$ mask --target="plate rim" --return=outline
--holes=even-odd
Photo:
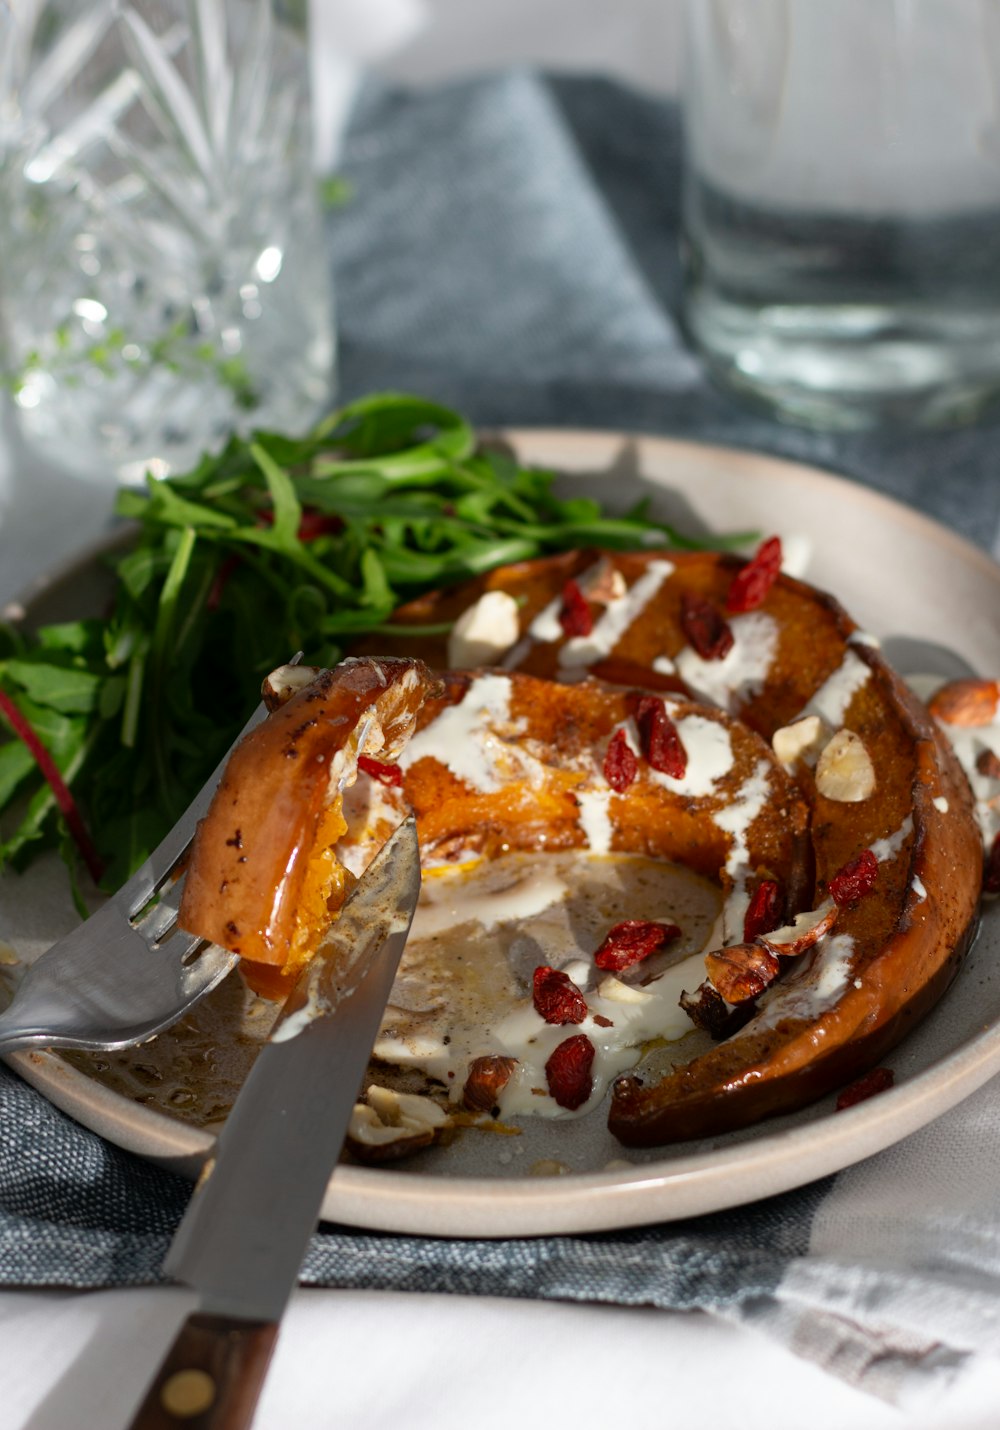
[[[322,1207],[322,1219],[380,1232],[484,1238],[562,1234],[616,1229],[719,1211],[800,1187],[885,1149],[952,1109],[1000,1070],[1000,1020],[967,1038],[959,1047],[880,1096],[837,1114],[827,1113],[795,1127],[762,1132],[748,1140],[636,1166],[555,1177],[513,1176],[494,1179],[339,1165],[331,1179]],[[971,566],[1000,590],[1000,567],[985,550],[934,518],[846,474],[766,451],[621,429],[547,426],[482,429],[481,436],[501,436],[516,448],[554,448],[550,459],[531,449],[526,460],[559,469],[558,446],[575,443],[587,449],[631,443],[664,466],[683,457],[733,464],[751,481],[754,469],[766,469],[767,479],[809,485],[872,508],[938,547],[945,545],[962,564]],[[10,1054],[4,1059],[60,1110],[120,1148],[189,1177],[195,1177],[214,1146],[213,1133],[127,1099],[74,1068],[55,1052],[33,1051]],[[40,576],[12,604],[27,609],[126,541],[134,524],[123,523]],[[748,1196],[739,1173],[749,1160],[757,1164],[755,1189]],[[461,1225],[442,1227],[444,1216],[461,1214]],[[650,486],[670,490],[667,479],[650,478]],[[933,1092],[936,1108],[928,1117],[924,1104]],[[808,1172],[801,1171],[808,1148]]]

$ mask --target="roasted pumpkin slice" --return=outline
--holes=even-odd
[[[179,916],[180,925],[240,955],[245,978],[256,991],[275,998],[285,993],[343,904],[353,878],[337,858],[336,845],[346,827],[342,811],[344,791],[357,779],[358,760],[393,761],[413,729],[417,713],[434,681],[419,660],[356,658],[327,671],[286,668],[269,677],[265,692],[275,709],[236,747],[205,818],[201,821],[194,841]]]
[[[982,882],[983,850],[967,781],[937,725],[833,598],[773,570],[747,601],[747,565],[733,556],[710,553],[575,553],[494,570],[473,582],[422,598],[397,612],[398,623],[454,622],[451,639],[416,637],[406,645],[432,664],[446,665],[475,639],[477,654],[506,671],[573,682],[589,674],[715,706],[767,742],[795,785],[781,790],[785,809],[800,796],[811,812],[811,887],[792,901],[823,930],[793,960],[782,955],[802,941],[793,935],[758,961],[771,971],[743,1011],[751,1020],[717,1047],[651,1084],[627,1076],[614,1089],[610,1127],[623,1142],[640,1146],[716,1134],[807,1103],[871,1068],[928,1010],[953,978],[974,928]],[[461,827],[488,842],[491,829],[530,828],[527,816],[514,821],[518,780],[498,791],[470,791],[446,762],[422,777],[437,789],[425,812],[434,839],[456,838]],[[623,792],[614,835],[676,856],[682,844],[694,863],[718,852],[705,811],[687,808],[649,813],[642,786]],[[536,813],[559,841],[573,825],[553,807]],[[747,942],[731,917],[719,953]],[[420,768],[412,765],[406,789],[420,802]],[[835,892],[836,921],[818,917]],[[455,800],[455,819],[443,813]]]

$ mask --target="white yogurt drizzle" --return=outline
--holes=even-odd
[[[652,560],[636,582],[622,594],[609,599],[589,635],[569,638],[559,652],[558,662],[561,669],[572,669],[587,666],[609,656],[624,634],[652,600],[674,568],[668,560]],[[529,624],[528,633],[534,641],[552,643],[562,639],[565,634],[558,618],[564,601],[560,593]],[[576,581],[584,595],[604,571],[603,563],[599,563],[582,573]]]
[[[764,993],[747,1031],[758,1031],[772,1027],[784,1019],[815,1020],[835,1005],[851,981],[854,940],[850,935],[833,933],[819,941],[812,951],[796,962],[788,974]]]
[[[460,703],[444,708],[430,724],[415,734],[400,755],[399,764],[405,770],[424,758],[434,758],[471,788],[483,792],[496,791],[515,775],[530,775],[537,762],[511,742],[521,732],[521,723],[510,720],[511,683],[508,676],[485,673],[472,681]]]
[[[700,951],[679,962],[646,988],[626,983],[610,974],[602,978],[595,989],[583,984],[590,1013],[580,1025],[552,1026],[543,1021],[529,1002],[514,1010],[493,1031],[499,1050],[518,1059],[518,1068],[499,1099],[503,1116],[538,1115],[562,1118],[586,1114],[600,1102],[613,1079],[640,1061],[642,1045],[657,1037],[672,1042],[691,1033],[691,1021],[679,1006],[680,993],[704,980],[704,953]],[[569,1036],[584,1033],[595,1046],[591,1097],[577,1112],[567,1112],[548,1095],[540,1096],[536,1089],[546,1089],[544,1067],[555,1048]],[[605,1027],[595,1021],[594,1014],[610,1019],[613,1026]]]
[[[913,832],[913,820],[912,815],[908,815],[897,830],[891,835],[876,841],[871,846],[871,851],[879,863],[890,862],[898,856],[905,842]]]
[[[644,1045],[654,1038],[679,1039],[692,1032],[690,1020],[679,1006],[680,993],[704,980],[705,935],[714,910],[705,882],[678,870],[683,885],[662,883],[664,866],[632,855],[603,860],[579,854],[515,856],[470,870],[451,870],[425,880],[412,932],[375,1053],[400,1067],[420,1069],[449,1088],[451,1101],[460,1101],[470,1061],[497,1052],[517,1059],[518,1067],[498,1099],[502,1116],[530,1114],[564,1118],[582,1115],[599,1103],[613,1078],[639,1060]],[[632,915],[680,923],[688,933],[689,953],[644,986],[596,969],[592,955],[609,923],[623,916],[639,898]],[[521,960],[521,978],[529,980],[533,966],[546,963],[562,969],[586,996],[589,1012],[581,1024],[548,1025],[536,1011],[530,996],[519,995],[506,969],[508,957]],[[575,1112],[560,1107],[548,1093],[545,1065],[557,1045],[582,1032],[595,1047],[591,1097]],[[595,888],[589,916],[570,908],[567,898],[570,889]],[[463,953],[458,965],[448,964],[441,935],[451,930],[450,947]],[[464,994],[454,986],[454,968],[473,979]],[[609,918],[607,901],[616,887],[619,912]],[[630,869],[638,872],[639,885],[619,884]],[[506,959],[501,944],[484,946],[488,937],[506,939]]]
[[[683,776],[675,777],[650,768],[649,775],[653,781],[675,794],[691,798],[707,797],[715,793],[718,784],[732,769],[734,761],[730,732],[723,724],[700,715],[690,714],[676,720],[676,729],[687,756],[687,765]],[[670,713],[674,708],[668,701],[666,707]]]
[[[815,693],[800,713],[800,716],[815,714],[826,720],[834,728],[841,727],[854,694],[865,685],[871,674],[870,668],[853,650],[848,650],[841,664]]]
[[[579,805],[579,822],[588,847],[593,854],[604,855],[610,852],[613,833],[613,827],[610,812],[610,803],[613,796],[609,788],[585,788],[576,792]]]
[[[753,823],[767,805],[771,792],[771,771],[767,760],[760,760],[752,773],[740,788],[731,803],[714,816],[716,823],[732,840],[724,869],[732,881],[732,887],[725,901],[722,913],[722,946],[741,942],[745,916],[749,903],[748,882],[752,872],[749,863],[748,833]]]
[[[978,770],[977,760],[984,751],[991,751],[1000,757],[1000,712],[989,725],[965,727],[939,722],[939,727],[947,737],[967,778],[973,794],[975,814],[986,850],[990,849],[1000,829],[1000,780]],[[947,813],[947,802],[940,796],[934,803],[939,810],[943,802]]]
[[[438,878],[428,880],[412,924],[413,940],[439,935],[463,921],[473,920],[485,930],[491,930],[501,923],[534,917],[565,899],[569,889],[564,881],[549,871],[543,855],[537,866],[518,881],[503,888],[470,897],[464,893],[457,897],[454,881]]]
[[[551,600],[534,618],[528,626],[527,634],[532,641],[548,644],[561,640],[565,634],[559,618],[563,607],[563,597],[561,592]],[[576,578],[576,583],[582,594],[586,596],[601,569],[600,562],[587,568]]]
[[[700,699],[730,711],[759,693],[766,683],[778,642],[778,628],[774,618],[762,612],[752,612],[735,618],[729,623],[734,643],[728,654],[721,660],[704,660],[692,647],[686,647],[677,657],[676,668],[688,689]]]

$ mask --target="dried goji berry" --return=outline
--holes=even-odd
[[[297,534],[299,540],[308,543],[323,535],[337,534],[343,530],[344,522],[342,518],[313,509],[308,508],[303,511]]]
[[[612,927],[594,955],[595,964],[599,969],[617,973],[647,958],[668,943],[680,936],[681,930],[676,924],[642,920],[625,920]]]
[[[854,859],[845,864],[831,879],[829,883],[828,892],[838,907],[849,907],[872,890],[878,876],[878,861],[871,849],[866,849]]]
[[[680,623],[687,640],[703,660],[715,660],[724,658],[733,647],[734,639],[731,629],[715,605],[704,597],[686,591],[681,598]]]
[[[569,637],[590,635],[594,622],[590,608],[577,582],[569,578],[563,587],[562,606],[559,615],[559,621],[565,634]]]
[[[565,972],[546,966],[538,966],[533,972],[533,1004],[536,1011],[547,1023],[555,1025],[582,1023],[586,1017],[588,1010],[585,997]]]
[[[387,786],[401,786],[403,781],[402,769],[398,764],[380,762],[368,756],[362,755],[358,757],[358,769]]]
[[[734,613],[747,612],[760,606],[764,601],[780,572],[782,559],[782,549],[779,537],[771,537],[763,542],[754,556],[733,578],[727,595],[726,604],[728,610]]]
[[[593,1084],[591,1072],[595,1054],[594,1045],[585,1034],[576,1034],[565,1040],[557,1046],[545,1064],[545,1071],[550,1094],[559,1105],[569,1110],[576,1110],[586,1102],[591,1094]]]
[[[983,885],[984,891],[993,894],[1000,893],[1000,832],[994,838],[986,860]]]
[[[206,597],[206,610],[215,611],[220,604],[226,587],[233,574],[241,563],[241,558],[237,555],[230,555],[223,560],[217,570]]]
[[[841,1091],[836,1100],[836,1111],[844,1110],[894,1086],[894,1072],[887,1068],[876,1068]]]
[[[748,944],[761,935],[773,931],[781,924],[784,908],[784,898],[778,882],[772,879],[764,879],[756,888],[751,898],[744,920],[743,938]]]
[[[608,745],[603,766],[604,777],[611,788],[620,793],[629,787],[635,779],[638,768],[638,760],[627,739],[624,729],[619,728],[613,735]]]
[[[636,720],[645,757],[652,768],[675,778],[682,778],[687,768],[687,754],[674,723],[667,714],[663,700],[655,696],[644,696],[639,700],[636,710]]]

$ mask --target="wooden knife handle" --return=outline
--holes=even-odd
[[[130,1430],[242,1430],[250,1424],[278,1334],[277,1322],[249,1322],[232,1318],[195,1313],[186,1319],[131,1424]]]

